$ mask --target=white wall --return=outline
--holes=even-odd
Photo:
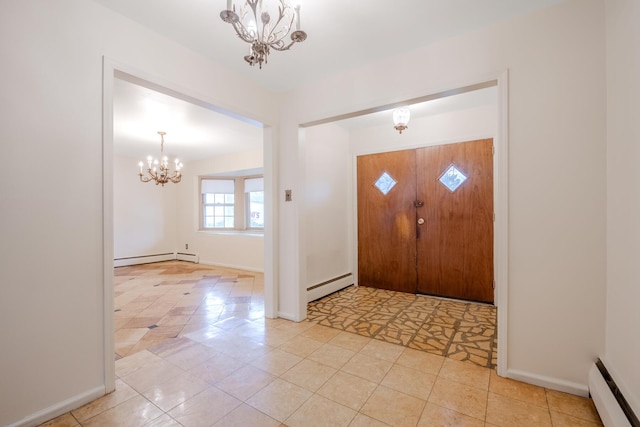
[[[3,176],[16,178],[0,180],[0,205],[3,211],[0,226],[0,265],[2,293],[0,300],[0,324],[15,326],[0,329],[0,355],[0,426],[23,421],[34,424],[104,393],[105,385],[103,243],[102,78],[104,55],[195,97],[267,124],[276,122],[275,98],[255,85],[189,51],[90,1],[76,0],[5,0],[0,3],[0,49],[3,59],[0,75],[3,85],[0,97],[2,153],[10,160],[3,165]]]
[[[636,414],[640,417],[640,333],[637,329],[640,325],[640,272],[637,267],[640,263],[640,168],[640,124],[638,117],[640,106],[640,4],[637,0],[607,0],[607,219],[607,240],[606,351],[602,359]]]
[[[508,290],[508,375],[558,389],[587,394],[587,374],[595,356],[604,351],[605,245],[605,125],[604,6],[601,0],[574,0],[568,2],[330,77],[324,81],[288,94],[284,104],[280,148],[283,152],[282,187],[295,186],[302,175],[296,167],[284,163],[298,151],[297,133],[290,126],[387,104],[481,81],[501,70],[509,69],[509,241]],[[300,273],[291,268],[281,274],[281,310],[304,316],[300,299],[300,283],[293,280]],[[283,235],[280,256],[289,261],[297,257],[296,235]],[[297,224],[296,212],[287,211],[289,224]],[[403,78],[395,78],[401,69]]]
[[[177,185],[172,183],[162,186],[151,183],[143,183],[139,181],[137,164],[139,159],[115,157],[113,166],[114,182],[113,196],[114,210],[114,259],[172,253],[176,251],[177,225]]]
[[[263,150],[256,150],[187,163],[183,171],[183,178],[178,192],[177,251],[198,254],[201,263],[251,270],[260,272],[264,271],[264,235],[257,233],[214,232],[204,231],[199,231],[199,198],[198,177],[213,174],[259,168],[263,167]],[[190,249],[184,248],[187,243]]]
[[[301,232],[305,239],[306,255],[306,274],[305,289],[353,272],[352,247],[353,184],[350,155],[349,136],[347,131],[333,124],[307,128],[304,132],[304,141],[300,143],[301,156],[304,167],[304,187],[300,196],[303,206],[303,219],[301,223]],[[354,283],[351,276],[346,284]]]

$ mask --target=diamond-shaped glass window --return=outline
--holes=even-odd
[[[440,177],[439,181],[452,192],[453,192],[457,189],[467,180],[467,176],[458,169],[452,163]]]
[[[382,192],[383,195],[387,195],[390,190],[395,186],[397,182],[385,171],[378,179],[374,184],[378,190]]]

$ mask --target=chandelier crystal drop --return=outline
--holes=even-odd
[[[163,148],[164,144],[164,137],[167,132],[160,131],[156,132],[161,136],[161,142],[160,159],[153,159],[151,155],[147,157],[147,171],[146,176],[143,172],[144,163],[141,160],[138,165],[140,169],[139,173],[140,181],[143,182],[147,182],[154,181],[156,185],[161,184],[163,187],[166,182],[180,183],[182,177],[181,172],[183,165],[177,158],[174,161],[174,171],[172,172],[169,167],[168,159],[164,154]]]
[[[249,54],[243,58],[252,66],[258,64],[261,70],[263,63],[266,63],[271,49],[279,51],[289,50],[294,43],[303,42],[307,37],[306,32],[300,30],[300,5],[292,7],[288,0],[243,0],[238,12],[232,0],[227,0],[227,9],[220,12],[220,16],[223,21],[231,24],[239,37],[250,45]],[[284,39],[290,34],[290,41]],[[291,32],[295,23],[295,30]]]

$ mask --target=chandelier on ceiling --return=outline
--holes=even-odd
[[[241,0],[242,4],[237,12],[232,0],[227,0],[227,9],[220,12],[220,16],[224,22],[230,23],[239,37],[250,45],[249,54],[243,58],[252,66],[258,63],[260,70],[263,63],[267,64],[267,58],[271,49],[279,51],[289,50],[294,43],[303,42],[307,37],[306,32],[300,30],[300,5],[292,7],[287,0]],[[285,37],[290,33],[291,42],[286,41]],[[295,22],[295,31],[291,31]]]
[[[138,165],[140,169],[139,173],[140,181],[143,182],[147,182],[154,181],[156,185],[161,184],[163,187],[166,182],[180,183],[181,179],[181,171],[183,164],[176,158],[174,162],[175,165],[173,173],[169,168],[169,164],[167,156],[164,155],[163,149],[165,132],[159,131],[157,132],[161,137],[161,143],[160,160],[154,159],[150,156],[147,157],[147,173],[143,175],[143,168],[144,164],[141,160]]]

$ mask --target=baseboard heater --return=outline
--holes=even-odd
[[[598,358],[596,362],[592,367],[589,373],[589,387],[591,396],[602,420],[606,427],[640,427],[640,421],[618,387],[602,361]]]
[[[157,254],[118,258],[114,259],[114,267],[119,267],[151,263],[174,260],[180,260],[198,263],[199,261],[199,256],[195,254],[191,254],[178,252],[173,252],[169,253],[165,253]]]
[[[307,303],[318,299],[344,288],[353,284],[353,278],[352,273],[347,273],[340,276],[307,287]]]

